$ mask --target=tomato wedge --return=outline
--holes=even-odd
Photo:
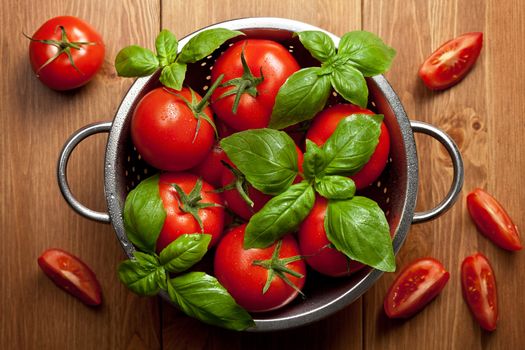
[[[102,301],[101,288],[99,283],[95,275],[89,267],[77,257],[61,249],[47,249],[38,259],[38,264],[45,274],[58,286],[79,299],[85,304],[93,306],[100,305]]]
[[[445,269],[441,262],[433,258],[428,257],[417,259],[404,268],[391,285],[384,300],[384,308],[388,317],[393,318],[406,318],[410,317],[419,311],[438,295],[445,286],[449,279],[450,275]]]
[[[419,76],[427,87],[433,90],[438,90],[445,89],[454,85],[464,78],[476,61],[481,51],[483,39],[483,33],[479,32],[472,32],[461,35],[456,38],[446,42],[442,45],[427,58],[419,69]]]
[[[480,253],[476,253],[464,259],[461,268],[461,276],[463,295],[467,303],[472,314],[483,329],[490,331],[495,330],[498,318],[497,294],[495,277],[491,266],[487,258]]]
[[[513,222],[505,210],[497,200],[485,191],[478,187],[467,195],[467,207],[471,217],[480,232],[501,248],[512,251],[522,250],[522,246],[517,226]]]

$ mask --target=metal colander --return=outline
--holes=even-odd
[[[390,132],[391,142],[390,158],[383,174],[374,184],[360,193],[375,200],[386,213],[393,239],[394,253],[398,252],[405,239],[411,224],[433,219],[443,213],[455,202],[463,183],[463,164],[458,148],[450,137],[439,129],[428,124],[409,120],[396,94],[383,76],[379,75],[367,79],[370,92],[370,109],[384,115],[384,120]],[[122,215],[126,195],[143,179],[158,171],[145,163],[132,144],[130,133],[131,118],[135,105],[147,92],[159,85],[158,74],[137,79],[124,98],[113,121],[89,125],[75,132],[65,144],[58,161],[58,183],[64,197],[74,210],[89,219],[113,224],[116,235],[127,255],[131,258],[134,248],[125,235]],[[345,307],[357,299],[372,286],[383,272],[368,267],[346,278],[328,278],[309,271],[305,289],[306,299],[297,298],[294,302],[281,309],[272,312],[254,315],[256,326],[249,330],[264,331],[286,329],[303,325],[319,320]],[[86,207],[76,200],[69,188],[66,176],[67,163],[72,150],[86,137],[101,132],[109,132],[105,158],[105,183],[104,187],[109,213],[96,212]],[[422,132],[435,138],[444,145],[451,157],[454,171],[453,182],[444,200],[431,210],[414,214],[418,184],[418,162],[413,132]],[[264,38],[278,41],[290,51],[302,66],[310,66],[318,64],[292,34],[301,31],[322,29],[296,21],[278,18],[246,18],[219,23],[201,30],[217,27],[243,31],[248,38]],[[202,61],[188,65],[185,83],[203,96],[210,83],[210,70],[215,60],[231,41]],[[195,35],[198,31],[180,40],[179,50]],[[329,105],[342,101],[335,93],[329,100]],[[338,45],[339,37],[325,31]],[[167,294],[161,294],[164,299],[169,300]]]

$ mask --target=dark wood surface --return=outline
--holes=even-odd
[[[520,278],[525,262],[524,252],[510,253],[499,249],[478,233],[468,217],[465,204],[466,193],[476,187],[484,187],[503,203],[519,227],[525,227],[522,211],[525,207],[525,197],[520,189],[521,175],[525,172],[524,141],[525,83],[521,77],[525,50],[525,7],[520,0],[496,1],[460,0],[379,0],[273,1],[263,0],[187,1],[169,0],[147,1],[70,1],[44,0],[36,2],[4,0],[0,51],[2,80],[0,84],[0,183],[2,243],[0,247],[0,347],[7,349],[202,349],[275,348],[366,349],[520,349],[525,347],[522,337],[525,327],[524,279]],[[416,257],[432,256],[442,261],[451,273],[451,279],[441,295],[421,313],[406,321],[390,321],[382,313],[383,297],[396,274],[386,274],[358,301],[327,319],[303,328],[268,334],[240,334],[202,325],[155,298],[137,298],[118,282],[115,269],[124,256],[110,226],[86,220],[73,212],[62,198],[56,184],[56,162],[63,143],[74,131],[87,124],[99,121],[110,121],[132,80],[117,77],[113,67],[114,58],[119,49],[131,43],[151,47],[160,28],[168,28],[181,37],[203,26],[224,20],[248,16],[274,16],[296,19],[322,27],[338,35],[350,30],[364,29],[377,33],[398,52],[393,66],[386,76],[398,94],[410,118],[431,123],[448,132],[460,147],[465,163],[465,187],[455,206],[443,216],[431,222],[412,226],[407,240],[396,260],[400,268]],[[35,78],[28,63],[27,42],[20,33],[32,33],[49,17],[70,14],[83,18],[97,28],[105,39],[107,52],[103,69],[90,84],[74,92],[62,93],[49,90]],[[468,31],[483,31],[485,37],[484,48],[477,64],[467,78],[458,85],[443,92],[429,92],[418,79],[416,73],[423,59],[444,41]],[[92,310],[56,288],[39,270],[35,259],[48,247],[64,248],[79,256],[93,268],[102,284],[104,299],[102,307]],[[491,334],[482,331],[473,320],[461,295],[459,268],[462,259],[475,251],[481,251],[492,261],[498,283],[500,318],[497,330]],[[80,144],[73,154],[68,172],[73,192],[81,202],[94,209],[105,211],[103,187],[103,161],[106,135],[97,135]],[[447,191],[452,177],[452,166],[444,148],[427,137],[417,135],[420,175],[418,210],[427,209],[438,203]]]

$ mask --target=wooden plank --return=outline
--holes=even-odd
[[[163,310],[163,343],[166,348],[215,348],[219,349],[258,348],[262,349],[287,347],[300,348],[361,349],[361,301],[359,300],[344,310],[316,324],[298,329],[271,334],[238,334],[206,326],[187,318],[166,304]],[[162,4],[162,27],[172,30],[177,37],[181,37],[204,26],[230,19],[254,16],[265,16],[289,18],[302,21],[321,27],[338,35],[361,27],[360,1],[311,1],[301,2],[289,0],[278,1],[262,0],[235,1],[231,0],[223,1],[202,0],[187,2],[164,0]]]
[[[510,254],[496,247],[477,233],[468,216],[465,203],[465,195],[475,187],[484,187],[501,197],[520,225],[523,221],[517,214],[524,201],[511,184],[515,182],[514,175],[524,171],[524,161],[520,153],[524,148],[524,142],[520,132],[523,121],[518,116],[523,109],[522,93],[524,86],[523,80],[511,78],[523,49],[523,9],[514,2],[471,2],[450,0],[444,1],[368,1],[363,4],[363,28],[377,33],[399,51],[394,66],[387,76],[400,97],[411,119],[428,121],[449,133],[460,147],[465,163],[465,183],[463,192],[454,208],[443,216],[431,222],[413,226],[397,260],[401,268],[416,257],[432,256],[442,261],[451,273],[450,281],[440,297],[414,318],[403,322],[387,320],[382,311],[383,298],[395,274],[386,274],[365,298],[366,310],[364,324],[366,349],[389,348],[462,349],[518,347],[520,340],[517,329],[524,329],[520,315],[525,309],[522,298],[518,296],[523,287],[522,281],[513,277],[523,260],[523,254]],[[429,92],[417,78],[417,70],[425,58],[444,41],[469,31],[481,31],[485,33],[485,47],[477,64],[467,78],[456,86],[444,92]],[[499,284],[501,321],[498,330],[493,334],[482,332],[470,315],[461,295],[459,268],[462,260],[475,251],[482,251],[493,262]],[[418,209],[429,208],[439,202],[447,192],[452,176],[451,164],[443,147],[428,138],[417,136],[420,170]],[[520,322],[520,327],[513,322]]]
[[[2,110],[0,120],[1,164],[4,175],[0,177],[1,215],[1,231],[4,238],[0,250],[2,261],[0,265],[2,326],[0,330],[0,347],[23,349],[93,349],[101,347],[115,349],[160,348],[158,303],[155,299],[140,299],[134,296],[120,284],[116,275],[116,267],[124,255],[109,225],[91,222],[74,213],[61,197],[56,181],[56,163],[60,149],[69,135],[88,123],[111,120],[122,98],[132,81],[116,77],[113,64],[117,51],[126,44],[133,43],[150,44],[159,28],[159,2],[125,1],[62,1],[46,0],[37,2],[4,1],[1,17],[3,27],[0,53],[3,58],[0,104]],[[105,40],[107,52],[102,70],[88,86],[73,92],[60,93],[49,90],[36,79],[30,68],[27,50],[28,42],[21,34],[22,30],[31,35],[45,20],[60,14],[72,14],[84,19],[100,31]],[[63,248],[79,256],[89,264],[97,274],[103,288],[104,302],[100,308],[89,308],[57,288],[39,270],[36,260],[42,251],[50,247]],[[86,206],[104,211],[103,176],[105,135],[99,135],[84,142],[72,156],[68,172],[73,192]]]

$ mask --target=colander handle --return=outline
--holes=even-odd
[[[95,211],[86,207],[75,198],[70,189],[67,179],[67,167],[70,156],[72,152],[79,143],[88,137],[95,134],[110,131],[112,124],[111,122],[101,122],[88,125],[78,130],[70,136],[64,145],[59,157],[57,169],[57,177],[60,190],[67,203],[79,214],[87,218],[92,220],[106,223],[110,223],[110,217],[108,213]]]
[[[436,139],[445,147],[451,158],[453,166],[453,179],[452,184],[448,193],[445,197],[435,208],[428,210],[414,213],[412,223],[418,223],[425,222],[434,219],[448,210],[455,202],[463,186],[464,174],[464,170],[462,158],[459,149],[451,137],[446,133],[432,125],[418,121],[411,121],[411,126],[414,132],[422,133],[430,136]]]

